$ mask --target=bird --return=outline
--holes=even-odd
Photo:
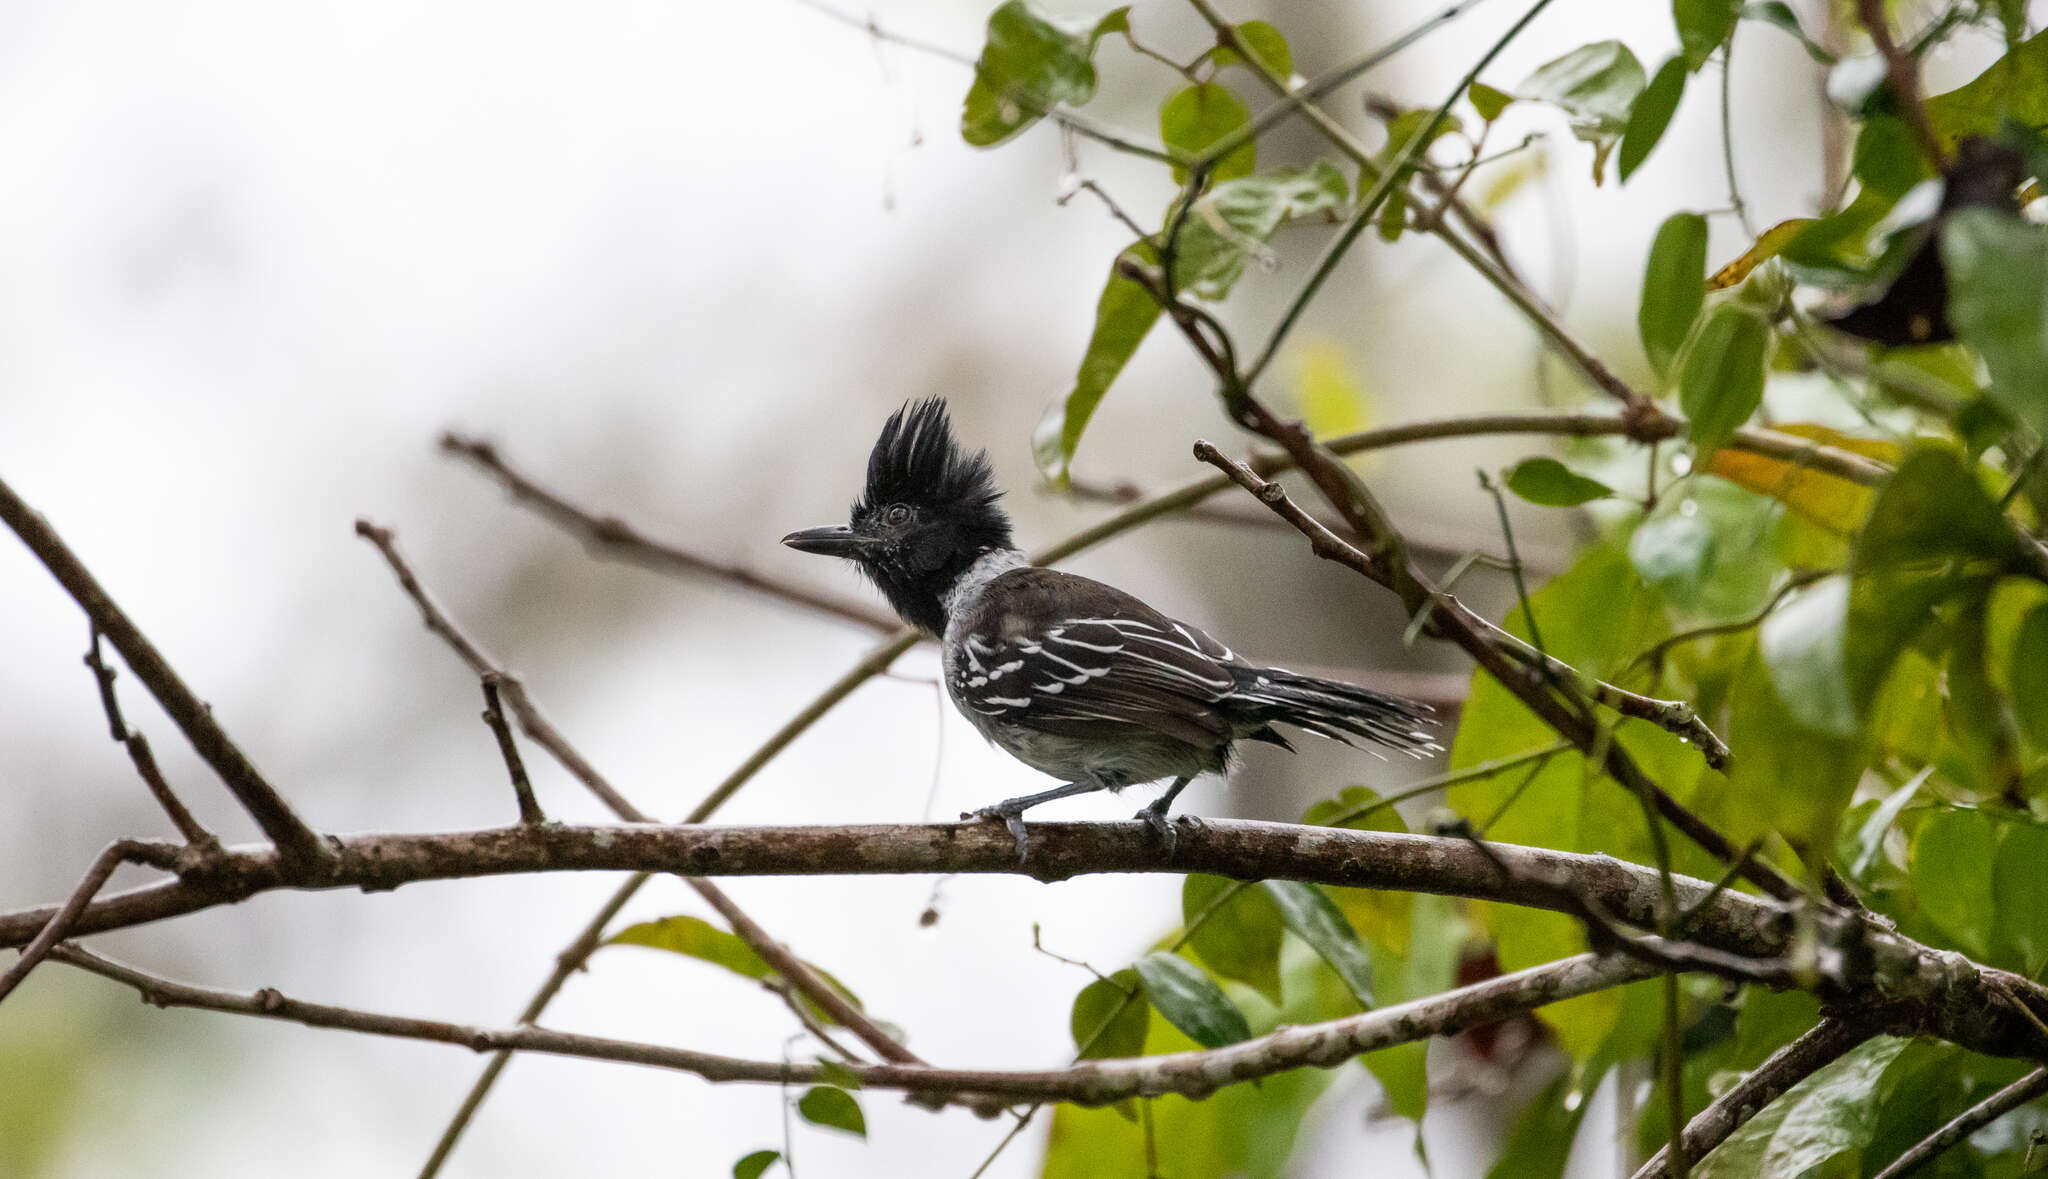
[[[1226,770],[1237,742],[1252,741],[1294,748],[1274,726],[1278,723],[1350,745],[1363,740],[1420,757],[1437,751],[1430,708],[1411,699],[1250,661],[1191,624],[1171,618],[1129,593],[1084,576],[1034,565],[1016,546],[987,453],[965,449],[954,436],[946,401],[936,396],[906,403],[888,418],[869,456],[865,486],[846,524],[792,531],[781,543],[799,551],[848,559],[871,581],[902,621],[939,640],[944,685],[957,709],[985,738],[1023,763],[1064,783],[1056,788],[1008,799],[961,817],[1003,822],[1023,861],[1030,855],[1025,811],[1056,799],[1171,779],[1165,793],[1137,814],[1172,853],[1176,833],[1167,815],[1176,797],[1197,775]]]

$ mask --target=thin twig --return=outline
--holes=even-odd
[[[2014,1109],[2048,1093],[2048,1068],[2039,1068],[2032,1071],[1963,1112],[1925,1139],[1915,1144],[1877,1174],[1874,1179],[1902,1179],[1950,1148]]]
[[[82,608],[96,630],[103,634],[258,826],[287,856],[315,865],[332,859],[327,844],[302,820],[215,720],[210,706],[198,698],[146,636],[123,611],[41,515],[29,507],[4,481],[0,481],[0,522],[5,522]]]
[[[171,868],[176,856],[166,857],[160,846],[137,841],[121,840],[111,844],[96,858],[70,896],[23,949],[17,961],[0,978],[0,1002],[4,1000],[71,931],[82,914],[116,869],[124,862],[140,862]]]
[[[528,735],[620,818],[632,823],[650,823],[653,819],[624,797],[544,716],[521,684],[489,659],[436,602],[398,550],[393,532],[359,520],[356,531],[377,546],[430,631],[442,639],[484,682],[488,708],[485,716],[497,734],[517,791],[526,776],[498,706],[500,696],[508,696]],[[788,983],[890,1061],[921,1063],[810,967],[776,941],[711,882],[686,876],[684,881],[726,918],[734,934],[779,971]],[[557,992],[603,942],[603,930],[652,874],[637,872],[556,960],[555,968],[520,1017],[523,1024],[536,1021]],[[421,1174],[436,1175],[509,1060],[509,1051],[497,1053],[473,1085],[434,1148]],[[527,818],[531,786],[519,794],[523,824],[544,822],[544,817]],[[532,815],[539,816],[538,803],[532,802]]]
[[[611,786],[560,734],[530,698],[522,682],[487,655],[456,626],[423,585],[399,549],[393,531],[359,518],[355,524],[355,533],[375,545],[408,597],[412,600],[428,630],[443,639],[475,675],[494,677],[499,692],[518,719],[523,733],[556,756],[570,773],[615,814],[634,823],[654,821]]]
[[[1946,170],[1947,160],[1924,103],[1917,78],[1917,65],[1911,53],[1899,46],[1892,36],[1883,0],[1857,0],[1857,16],[1870,36],[1873,46],[1884,59],[1887,67],[1887,79],[1897,101],[1901,116],[1912,132],[1926,160],[1938,172]]]
[[[517,501],[528,505],[579,541],[594,555],[668,573],[709,577],[734,584],[763,596],[816,611],[877,631],[894,630],[896,619],[864,604],[845,601],[650,537],[619,517],[595,513],[572,503],[507,462],[493,443],[452,432],[443,433],[438,446],[443,452],[464,459],[486,473]]]
[[[536,798],[514,738],[500,704],[501,679],[496,672],[487,672],[480,678],[486,703],[482,718],[493,733],[506,766],[515,795],[522,823],[537,824],[546,822],[546,817]]]
[[[1696,1163],[1786,1091],[1864,1042],[1872,1035],[1872,1028],[1830,1016],[1779,1050],[1693,1118],[1685,1127],[1683,1143],[1686,1160]],[[1661,1150],[1633,1174],[1632,1179],[1663,1179],[1671,1174],[1668,1148]]]
[[[57,959],[137,990],[152,1006],[197,1008],[377,1035],[446,1043],[481,1051],[513,1050],[628,1063],[689,1073],[711,1081],[792,1084],[828,1082],[843,1069],[868,1088],[946,1095],[1067,1101],[1090,1106],[1170,1093],[1201,1097],[1227,1085],[1304,1067],[1331,1067],[1383,1047],[1461,1032],[1569,998],[1626,984],[1644,976],[1640,965],[1583,954],[1455,989],[1440,995],[1316,1024],[1291,1027],[1222,1048],[1122,1059],[1102,1059],[1050,1070],[955,1070],[896,1064],[835,1064],[830,1072],[818,1065],[754,1060],[534,1027],[490,1028],[382,1014],[292,999],[271,988],[241,994],[172,981],[69,946]]]
[[[134,767],[155,799],[190,845],[202,849],[218,847],[218,839],[199,822],[176,795],[164,777],[145,736],[128,727],[121,711],[115,686],[117,672],[103,661],[100,649],[100,631],[93,625],[84,662],[93,673],[111,737],[127,751]]]

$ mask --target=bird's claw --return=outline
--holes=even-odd
[[[1165,810],[1156,806],[1148,806],[1137,813],[1134,817],[1146,824],[1161,842],[1170,859],[1177,845],[1177,834],[1174,820],[1169,818]]]
[[[1028,833],[1020,811],[998,805],[980,809],[965,817],[982,820],[1000,820],[1015,842],[1020,865],[1028,861],[1029,843]]]

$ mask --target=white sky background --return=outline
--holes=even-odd
[[[867,645],[864,635],[712,588],[596,564],[431,447],[446,426],[484,433],[546,483],[711,553],[853,595],[852,574],[775,545],[789,528],[840,519],[882,414],[909,395],[950,393],[966,431],[989,444],[1032,544],[1094,515],[1032,494],[1028,429],[1073,372],[1120,229],[1084,196],[1061,210],[1058,139],[1045,128],[995,153],[966,149],[955,130],[964,72],[869,40],[794,3],[405,4],[13,2],[0,26],[0,474],[50,518],[307,817],[333,831],[443,829],[508,822],[514,811],[471,677],[425,632],[351,522],[359,513],[395,527],[425,579],[614,781],[649,811],[680,814]],[[71,1131],[49,1174],[386,1175],[414,1170],[480,1062],[465,1052],[198,1013],[146,1011],[111,986],[49,966],[0,1010],[0,1042],[74,1061]],[[1065,1058],[1067,1000],[1086,977],[1029,951],[1033,920],[1061,952],[1118,967],[1173,922],[1176,879],[952,882],[937,930],[919,930],[928,880],[734,881],[730,891],[774,932],[843,977],[937,1062],[1042,1066]],[[181,979],[466,1022],[505,1023],[614,880],[564,877],[416,886],[391,895],[281,895],[95,943]],[[11,538],[0,544],[0,899],[8,907],[61,895],[109,838],[165,829],[98,716],[78,611]],[[515,1062],[449,1174],[714,1174],[782,1135],[775,1091],[538,1057]],[[1302,333],[1338,339],[1387,420],[1531,403],[1531,343],[1506,306],[1427,243],[1366,241]],[[1515,117],[1555,133],[1553,178],[1505,211],[1515,252],[1624,372],[1642,374],[1632,321],[1643,250],[1659,217],[1722,193],[1710,74],[1627,190],[1585,188],[1588,154],[1547,114]],[[721,820],[841,822],[920,819],[943,726],[936,818],[1044,784],[982,746],[920,683],[868,686],[747,787]],[[1397,634],[1322,623],[1343,649],[1326,659],[1305,612],[1328,586],[1297,543],[1268,541],[1259,584],[1215,577],[1216,538],[1181,526],[1079,562],[1264,654],[1346,666]],[[695,962],[612,949],[556,1003],[550,1024],[758,1057],[779,1053],[787,1016],[770,999]],[[1190,355],[1162,329],[1112,396],[1082,453],[1082,470],[1155,484],[1192,477],[1191,437],[1233,438]],[[1815,74],[1782,34],[1745,25],[1736,59],[1742,180],[1761,224],[1812,211]],[[869,1095],[870,1143],[798,1129],[806,1175],[966,1175],[1001,1132],[966,1115],[931,1116]],[[1526,451],[1461,447],[1384,458],[1371,468],[1397,510],[1441,534],[1484,540],[1492,515],[1466,471]],[[1501,86],[1590,37],[1622,36],[1652,70],[1673,47],[1666,7],[1563,0],[1487,76]],[[1408,26],[1433,6],[1404,0],[1336,14],[1304,2],[1271,9],[1310,74]],[[1373,80],[1411,104],[1431,103],[1521,6],[1495,0]],[[250,830],[129,675],[122,696],[189,804],[234,839]],[[973,50],[986,6],[900,1],[877,10],[884,24]],[[1357,1084],[1301,1156],[1300,1174],[1355,1173]],[[1084,145],[1083,167],[1149,221],[1169,192],[1151,172]],[[1109,45],[1100,118],[1151,134],[1150,109],[1107,100],[1168,80]],[[1307,234],[1231,306],[1254,338],[1305,269]],[[1140,3],[1139,33],[1181,56],[1200,43],[1184,9]],[[529,748],[544,804],[560,819],[604,816]],[[1293,812],[1212,785],[1190,795],[1194,808],[1286,817]],[[699,910],[670,881],[648,889],[636,915]],[[1441,1174],[1459,1172],[1458,1124],[1433,1128]],[[1122,818],[1134,800],[1095,798],[1058,813]],[[1032,1173],[1037,1138],[1015,1146],[996,1173]],[[1399,1133],[1372,1140],[1393,1174],[1409,1162]],[[1372,779],[1379,763],[1313,762]],[[1742,244],[1717,220],[1716,261]]]

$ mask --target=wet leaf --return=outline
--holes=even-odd
[[[1740,0],[1673,0],[1673,11],[1686,66],[1696,72],[1726,42],[1733,31],[1742,8]]]
[[[1307,172],[1283,169],[1221,182],[1198,200],[1188,214],[1176,242],[1176,263],[1173,277],[1176,287],[1213,301],[1223,299],[1280,226],[1287,222],[1342,209],[1349,198],[1344,175],[1327,161],[1320,161]]]
[[[1595,184],[1600,182],[1607,157],[1624,132],[1634,104],[1647,82],[1640,62],[1622,42],[1609,40],[1586,45],[1542,66],[1518,88],[1517,97],[1549,102],[1566,111],[1573,134],[1596,147],[1592,173]]]
[[[976,63],[974,81],[964,100],[961,123],[963,139],[973,146],[994,146],[1030,126],[1057,104],[1082,105],[1093,96],[1097,78],[1089,55],[1094,43],[1093,29],[1079,33],[1061,27],[1021,0],[1009,0],[990,14],[985,45]]]
[[[1373,1006],[1373,984],[1371,964],[1356,932],[1330,898],[1316,884],[1294,881],[1265,881],[1263,887],[1276,905],[1287,929],[1315,950],[1343,982],[1362,1008]]]
[[[1948,319],[1961,339],[1982,356],[1991,376],[1990,396],[2040,436],[2048,436],[2048,232],[2019,218],[1987,208],[1965,208],[1950,217],[1942,232],[1941,255],[1948,277]]]
[[[1803,1177],[1833,1160],[1860,1150],[1872,1137],[1879,1094],[1878,1080],[1909,1041],[1882,1035],[1862,1044],[1796,1085],[1756,1115],[1701,1161],[1694,1173],[1699,1179],[1757,1179],[1762,1176]]]
[[[733,1179],[757,1179],[782,1158],[780,1151],[765,1149],[750,1153],[735,1162],[732,1171]]]
[[[1190,962],[1172,954],[1156,952],[1139,959],[1134,967],[1154,1008],[1177,1029],[1206,1048],[1217,1048],[1250,1038],[1250,1029],[1243,1013],[1206,974]]]
[[[1958,947],[1977,958],[1989,955],[1992,927],[2000,907],[1994,890],[1997,832],[1991,820],[1978,809],[1946,808],[1934,812],[1920,825],[1912,841],[1908,871],[1924,915],[1936,924]]]

